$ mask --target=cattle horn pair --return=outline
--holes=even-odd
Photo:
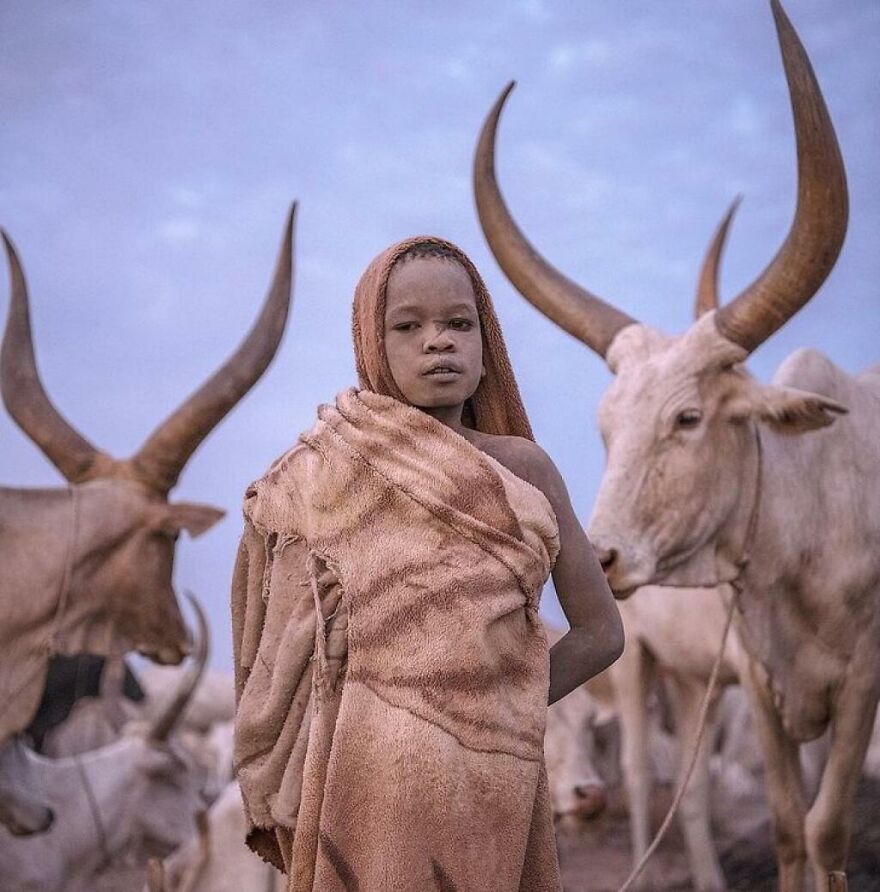
[[[835,264],[845,238],[848,216],[848,199],[844,166],[831,120],[807,54],[778,0],[771,1],[794,117],[798,164],[798,192],[796,213],[784,244],[759,277],[727,305],[718,310],[714,319],[721,335],[751,352],[775,332],[814,295]],[[514,85],[510,84],[501,94],[484,123],[475,156],[474,185],[478,215],[491,250],[510,281],[540,311],[603,357],[618,331],[637,321],[563,276],[534,249],[514,221],[500,193],[495,172],[495,140],[500,113]],[[717,298],[717,285],[710,285],[700,306],[706,307],[714,286]],[[717,279],[717,269],[706,274]]]
[[[207,621],[202,606],[192,593],[187,591],[186,596],[192,605],[197,620],[196,648],[192,664],[182,678],[174,695],[155,720],[147,732],[147,738],[155,742],[165,742],[183,714],[197,687],[207,664],[210,645],[210,636]]]
[[[289,212],[273,279],[259,317],[232,357],[155,430],[133,457],[119,462],[97,449],[62,416],[48,397],[40,379],[34,355],[26,281],[16,250],[5,231],[2,236],[10,267],[11,295],[8,319],[0,354],[0,391],[9,414],[71,483],[112,476],[133,478],[164,495],[172,489],[188,459],[203,440],[264,373],[278,348],[289,310],[292,278],[292,244],[296,205]]]

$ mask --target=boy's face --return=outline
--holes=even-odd
[[[424,409],[461,407],[477,388],[482,374],[482,340],[473,287],[469,275],[459,263],[451,259],[427,257],[405,260],[393,268],[386,288],[385,348],[393,378],[402,393],[411,404]]]

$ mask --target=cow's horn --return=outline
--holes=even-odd
[[[719,291],[719,283],[720,263],[732,219],[742,199],[741,195],[734,199],[716,230],[703,261],[699,275],[695,301],[695,318],[699,318],[705,313],[711,310],[716,310],[720,306]]]
[[[210,644],[208,624],[202,606],[192,593],[186,591],[186,595],[193,607],[197,621],[196,649],[192,664],[184,675],[174,695],[147,732],[148,738],[156,742],[163,742],[167,739],[184,712],[201,678],[207,663]]]
[[[477,211],[484,234],[497,261],[514,286],[540,311],[603,357],[616,334],[625,326],[635,323],[634,319],[572,282],[546,261],[527,240],[509,212],[498,185],[495,170],[495,142],[498,123],[503,106],[515,83],[511,82],[501,94],[486,119],[481,132],[474,160],[474,188]]]
[[[848,216],[848,199],[844,165],[829,114],[805,50],[778,0],[771,0],[794,117],[798,164],[798,195],[794,221],[780,250],[759,277],[731,302],[719,310],[715,318],[719,333],[749,351],[753,350],[777,330],[814,295],[834,266],[845,238]]]
[[[131,461],[137,476],[149,485],[167,493],[174,485],[182,469],[199,444],[260,378],[274,357],[282,336],[289,311],[292,280],[292,244],[296,206],[295,202],[290,210],[272,282],[261,312],[252,328],[231,358],[154,431]]]
[[[9,413],[19,426],[38,446],[69,482],[76,483],[89,478],[102,454],[63,417],[50,400],[42,384],[36,364],[33,346],[26,279],[15,248],[5,231],[0,230],[10,268],[10,302],[7,322],[0,353],[0,389],[4,403]]]

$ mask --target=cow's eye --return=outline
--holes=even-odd
[[[702,419],[702,412],[694,408],[689,408],[680,411],[676,417],[676,426],[680,429],[692,429],[698,426]]]

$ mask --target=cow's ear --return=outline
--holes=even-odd
[[[186,530],[191,538],[195,538],[205,532],[215,524],[224,516],[225,512],[212,506],[201,504],[184,502],[168,504],[168,516],[167,523],[175,531]]]
[[[840,403],[822,395],[787,387],[764,386],[750,380],[742,389],[731,397],[727,405],[727,416],[734,421],[741,421],[749,418],[766,423],[780,433],[797,434],[830,426],[840,415],[848,413],[848,409]]]

